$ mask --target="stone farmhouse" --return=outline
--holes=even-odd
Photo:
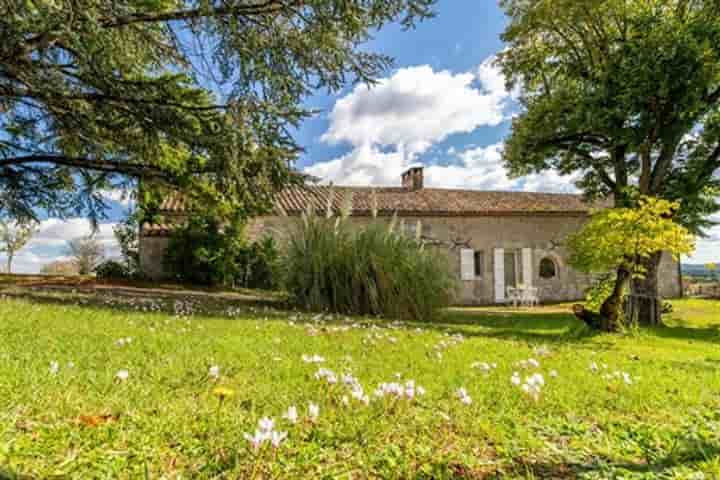
[[[391,219],[395,214],[408,235],[420,235],[425,243],[448,253],[451,266],[461,282],[458,304],[467,305],[501,304],[508,301],[508,288],[520,285],[537,287],[540,303],[580,300],[593,279],[569,267],[563,243],[568,235],[578,230],[588,220],[591,207],[579,195],[424,188],[422,167],[413,167],[402,175],[402,186],[385,188],[309,186],[288,188],[277,195],[272,214],[253,219],[248,230],[251,237],[256,238],[269,233],[281,242],[310,203],[316,211],[324,212],[329,201],[338,212],[348,196],[352,195],[351,221],[361,226],[373,220],[372,214],[374,207],[379,218]],[[161,278],[167,274],[163,269],[163,255],[168,243],[173,223],[182,220],[184,207],[179,197],[169,197],[161,206],[168,224],[142,226],[140,240],[140,260],[143,271],[152,278]],[[662,297],[671,298],[680,296],[682,291],[679,264],[668,255],[662,259],[660,270],[660,289]]]

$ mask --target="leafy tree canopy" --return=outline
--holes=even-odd
[[[101,190],[135,183],[168,185],[183,190],[188,198],[222,214],[250,215],[266,207],[272,190],[292,180],[291,162],[300,151],[290,132],[310,112],[302,107],[302,99],[318,87],[334,91],[351,81],[371,82],[390,65],[392,59],[361,48],[372,31],[398,19],[406,28],[431,15],[433,0],[157,0],[128,1],[100,0],[0,0],[0,159],[0,216],[34,217],[39,208],[51,215],[85,214],[95,221],[105,208]],[[142,188],[142,196],[152,206],[155,189]]]
[[[617,331],[620,322],[623,297],[628,284],[640,281],[654,281],[657,252],[668,252],[678,259],[681,255],[691,253],[694,249],[694,237],[689,230],[672,220],[673,215],[680,203],[644,196],[635,201],[636,207],[605,209],[594,213],[590,221],[579,231],[569,237],[568,246],[571,253],[570,262],[578,270],[590,273],[616,272],[614,282],[602,282],[596,292],[604,296],[598,315],[587,311],[578,305],[574,313],[592,326],[607,331]],[[633,305],[639,305],[649,318],[641,317],[641,323],[660,323],[661,314],[659,304],[651,293],[648,300],[633,299]]]
[[[707,214],[718,209],[720,154],[720,3],[716,0],[504,0],[502,4],[511,20],[503,36],[509,47],[500,55],[500,62],[511,85],[521,85],[523,112],[515,119],[505,152],[505,160],[514,174],[523,174],[553,168],[565,173],[581,172],[580,186],[590,196],[614,196],[617,206],[627,205],[637,193],[681,201],[680,208],[674,214],[677,220],[697,232],[708,225]]]
[[[592,273],[602,273],[624,267],[633,277],[643,277],[646,273],[643,259],[648,258],[658,251],[670,252],[677,260],[682,254],[691,254],[695,247],[693,235],[685,228],[671,219],[674,210],[679,209],[679,204],[651,197],[641,197],[637,208],[624,208],[606,209],[595,212],[590,221],[579,231],[569,238],[568,245],[571,252],[570,263],[581,271]]]

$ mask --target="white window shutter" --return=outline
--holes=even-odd
[[[504,249],[500,248],[496,248],[494,251],[494,276],[495,298],[496,303],[503,303],[506,297],[505,292],[505,283],[504,260]]]
[[[529,287],[533,285],[532,259],[532,249],[528,248],[522,248],[522,259],[523,277],[523,281],[524,285]]]
[[[474,280],[475,276],[475,265],[474,250],[470,249],[461,249],[460,253],[461,267],[461,279],[464,281],[470,281]]]

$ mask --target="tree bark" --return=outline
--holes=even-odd
[[[594,329],[606,332],[615,332],[619,331],[621,318],[623,314],[623,296],[631,277],[630,273],[624,266],[617,269],[614,287],[610,296],[605,300],[600,309],[600,313],[595,313],[585,309],[583,306],[578,304],[573,306],[573,311],[576,317],[582,320],[589,326]]]
[[[614,287],[610,296],[605,300],[600,309],[600,314],[604,320],[603,330],[609,332],[614,332],[619,330],[622,315],[623,301],[623,296],[631,277],[630,272],[623,265],[617,269]]]
[[[637,278],[632,280],[631,285],[632,300],[636,303],[634,309],[637,313],[638,324],[644,326],[657,326],[662,325],[662,303],[659,293],[658,270],[662,254],[660,251],[639,262],[646,270],[644,278]]]
[[[7,254],[7,273],[10,274],[12,273],[11,270],[13,258],[13,256],[9,251]]]

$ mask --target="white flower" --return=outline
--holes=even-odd
[[[345,374],[340,378],[342,378],[342,382],[346,385],[350,386],[354,386],[359,385],[359,383],[357,379],[353,376],[349,374]]]
[[[517,386],[518,386],[521,384],[521,380],[519,375],[518,372],[514,372],[511,377],[511,383]]]
[[[544,377],[539,373],[535,373],[526,379],[526,383],[530,384],[531,385],[541,387],[545,385]]]
[[[535,368],[537,368],[541,365],[540,364],[536,359],[532,358],[531,358],[527,360],[527,362],[528,364]]]
[[[629,374],[625,372],[622,372],[621,374],[624,382],[629,385],[633,383],[631,378]]]
[[[600,369],[599,368],[596,362],[592,362],[589,367],[591,371],[596,372]]]
[[[270,435],[270,441],[272,445],[274,448],[278,448],[282,442],[287,436],[287,432],[282,432],[272,431]]]
[[[208,374],[210,378],[217,379],[220,377],[220,370],[219,366],[215,365],[214,365],[209,368]]]
[[[52,375],[56,375],[59,371],[59,363],[56,361],[51,361],[50,364],[49,370]]]
[[[351,397],[367,405],[370,401],[369,397],[365,394],[363,389],[361,385],[357,384],[352,386],[351,391]]]
[[[260,431],[265,432],[272,432],[274,428],[274,420],[268,417],[264,417],[259,420],[258,425]]]
[[[536,401],[539,400],[540,392],[540,387],[526,383],[522,385],[522,387],[523,391]]]
[[[125,369],[121,369],[115,374],[115,378],[121,381],[123,381],[127,380],[129,376],[129,372]]]
[[[325,358],[316,354],[315,355],[311,355],[303,354],[301,358],[302,358],[303,362],[308,363],[321,363],[325,362]]]
[[[557,378],[558,376],[558,372],[556,370],[552,370],[549,372],[549,376],[553,378]]]
[[[325,368],[321,368],[315,373],[314,377],[319,380],[324,378],[330,384],[336,384],[338,381],[336,374],[331,370]]]
[[[318,419],[320,410],[318,405],[311,402],[308,407],[308,412],[310,419],[314,422]]]
[[[298,416],[297,408],[294,406],[290,406],[287,411],[282,417],[291,423],[294,424],[297,422]]]
[[[542,388],[545,384],[544,377],[540,373],[536,373],[526,378],[524,383],[522,384],[521,389],[533,399],[533,400],[538,401],[541,393]]]
[[[341,398],[341,402],[344,406],[348,406],[350,402],[349,399],[350,398],[346,395],[343,395]]]
[[[466,388],[459,388],[456,393],[457,396],[463,404],[468,405],[472,404],[472,400],[465,389]]]
[[[496,364],[490,364],[486,362],[475,362],[471,364],[471,368],[475,369],[479,369],[487,373],[488,372],[495,368],[496,368]]]
[[[549,348],[545,345],[541,345],[534,348],[534,352],[538,355],[541,356],[545,356],[550,355],[551,352],[550,352]]]
[[[246,440],[250,442],[251,445],[254,450],[258,450],[265,441],[269,439],[270,434],[257,430],[256,430],[253,436],[245,432],[243,435]]]
[[[71,369],[75,367],[75,366],[74,362],[70,361],[69,363],[68,361],[67,367]]]

